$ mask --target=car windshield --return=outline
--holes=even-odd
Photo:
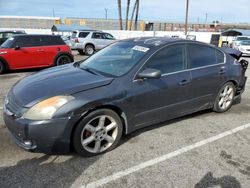
[[[97,53],[87,59],[80,64],[80,68],[85,69],[90,69],[94,70],[94,71],[107,76],[116,77],[124,75],[146,54],[149,49],[149,48],[144,47],[135,45],[134,43],[122,41],[123,42],[117,42],[103,49]]]
[[[242,42],[241,40],[240,45],[246,46],[244,45],[250,45],[250,40],[245,40],[243,41]]]
[[[1,46],[1,48],[11,48],[12,45],[14,41],[14,37],[11,37],[7,39]]]

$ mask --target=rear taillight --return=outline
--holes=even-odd
[[[75,38],[75,43],[79,43],[79,42],[78,38]]]

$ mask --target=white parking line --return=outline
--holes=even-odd
[[[138,171],[143,169],[157,164],[166,160],[182,154],[189,151],[207,144],[218,140],[222,138],[236,133],[242,130],[246,129],[250,127],[250,122],[249,124],[243,125],[230,130],[224,132],[215,136],[209,138],[198,142],[191,145],[186,146],[182,148],[167,154],[142,163],[138,165],[129,168],[123,171],[118,172],[111,175],[103,178],[99,180],[89,183],[86,185],[79,187],[82,188],[89,188],[101,186],[110,182],[118,179]]]
[[[0,107],[0,110],[3,110],[3,107]]]

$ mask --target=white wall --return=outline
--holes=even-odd
[[[109,32],[110,33],[117,39],[123,39],[136,37],[155,36],[164,36],[168,37],[177,36],[181,38],[185,38],[184,32],[178,31],[129,31],[111,30],[105,30],[105,32]],[[194,35],[196,36],[196,40],[199,41],[203,42],[210,43],[210,41],[212,34],[219,34],[221,33],[203,32],[189,32],[188,35]],[[49,29],[34,29],[10,28],[0,28],[0,30],[24,30],[29,34],[52,34],[51,30]]]

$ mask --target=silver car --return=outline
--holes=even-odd
[[[85,54],[87,55],[91,55],[96,51],[101,49],[114,42],[115,42],[115,39],[111,34],[100,31],[90,30],[76,30],[72,32],[71,41],[71,49],[74,50],[78,50],[78,51],[81,55]]]

